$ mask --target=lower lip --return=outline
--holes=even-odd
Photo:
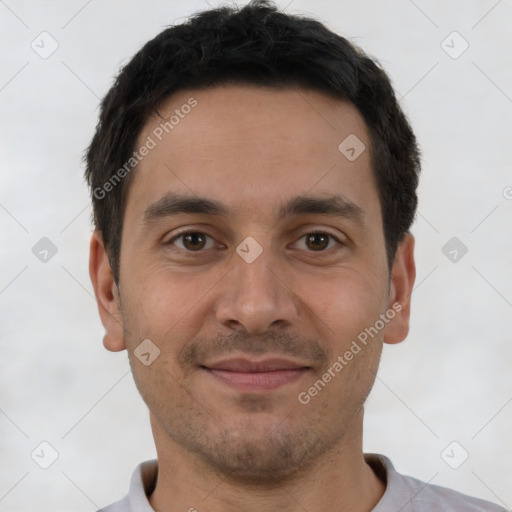
[[[239,372],[206,368],[205,369],[207,372],[231,386],[239,390],[244,391],[272,390],[284,385],[295,381],[301,377],[307,370],[307,368],[291,369],[263,372]]]

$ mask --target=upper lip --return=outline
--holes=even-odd
[[[267,372],[283,370],[289,370],[305,368],[308,366],[288,359],[278,358],[269,358],[257,361],[244,358],[234,358],[230,359],[226,359],[203,366],[209,369],[223,370],[227,371],[252,373],[261,372]]]

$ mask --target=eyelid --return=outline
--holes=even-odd
[[[328,229],[326,228],[309,228],[302,233],[300,237],[307,236],[305,235],[312,234],[326,234],[336,239],[341,242],[342,242],[343,235],[340,233],[334,233]]]
[[[166,232],[160,239],[166,244],[174,240],[178,237],[187,234],[193,233],[197,233],[204,234],[214,239],[214,236],[210,232],[215,228],[212,226],[207,224],[205,225],[199,224],[196,226],[192,224],[188,224],[184,225],[178,226],[171,230]],[[172,235],[169,239],[169,237],[172,233]]]

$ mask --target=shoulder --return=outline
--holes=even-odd
[[[156,482],[158,470],[157,460],[149,460],[138,465],[133,472],[131,477],[129,490],[128,494],[122,499],[98,510],[97,512],[154,512],[150,505],[147,497],[151,494],[154,489]]]
[[[131,512],[131,509],[129,497],[127,494],[123,499],[109,505],[98,510],[97,512]]]
[[[436,485],[427,484],[410,476],[400,475],[406,485],[410,488],[413,493],[413,503],[418,506],[419,510],[437,510],[445,512],[458,512],[462,511],[469,512],[507,512],[505,508],[491,502],[464,494],[455,490]]]
[[[386,490],[380,501],[372,512],[386,512],[390,510],[400,510],[404,512],[486,512],[508,512],[505,508],[482,499],[476,498],[448,488],[423,482],[415,478],[397,473],[388,457],[376,454],[364,454],[367,462],[377,474],[384,476],[387,480]]]

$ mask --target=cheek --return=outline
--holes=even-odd
[[[383,279],[358,270],[345,268],[334,271],[330,271],[328,275],[315,277],[302,275],[298,295],[305,306],[304,313],[310,316],[310,320],[321,328],[326,338],[333,340],[333,349],[335,344],[344,344],[354,338],[367,327],[374,324],[385,307],[387,296],[387,287]]]
[[[171,272],[167,266],[161,265],[140,273],[131,275],[122,289],[123,308],[125,312],[125,319],[130,332],[153,340],[163,349],[168,349],[174,347],[179,351],[179,341],[188,339],[195,334],[190,330],[197,321],[197,315],[201,313],[204,318],[203,306],[209,293],[216,281],[205,276],[201,279],[193,279],[185,273]],[[168,339],[172,339],[176,342],[169,346]]]

